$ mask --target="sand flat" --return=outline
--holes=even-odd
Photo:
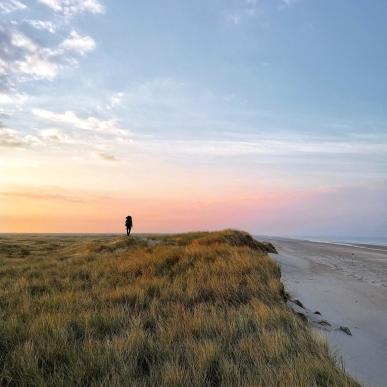
[[[365,386],[387,386],[387,250],[384,246],[335,244],[278,238],[264,238],[276,245],[279,255],[272,255],[281,265],[284,284],[291,296],[300,299],[307,308],[321,312],[322,317],[336,326],[344,325],[350,328],[352,336],[339,331],[322,329],[321,333],[326,336],[332,350],[341,357],[347,370]]]

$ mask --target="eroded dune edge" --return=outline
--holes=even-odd
[[[114,386],[192,385],[197,386],[358,386],[333,359],[324,340],[312,333],[310,327],[287,306],[279,266],[266,253],[276,251],[271,244],[257,242],[247,233],[228,230],[222,232],[137,236],[131,238],[112,236],[6,236],[0,237],[0,385],[67,386],[71,385]]]

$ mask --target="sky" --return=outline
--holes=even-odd
[[[0,232],[122,232],[126,214],[133,215],[134,232],[166,232],[236,228],[256,234],[294,236],[301,235],[338,237],[347,236],[387,237],[387,2],[383,0],[369,2],[349,0],[167,0],[163,1],[93,0],[0,0]]]

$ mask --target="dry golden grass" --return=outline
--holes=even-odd
[[[315,386],[358,386],[335,363],[323,341],[312,334],[308,326],[290,311],[284,301],[279,267],[264,253],[272,247],[254,241],[248,234],[232,231],[214,233],[198,233],[164,236],[126,238],[113,236],[3,236],[0,240],[0,384],[14,386]]]

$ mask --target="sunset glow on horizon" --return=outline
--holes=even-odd
[[[295,0],[166,2],[83,1],[41,0],[25,1],[5,0],[0,6],[0,232],[123,232],[125,215],[132,214],[135,232],[171,232],[236,228],[267,235],[359,235],[385,237],[387,228],[387,78],[385,74],[387,55],[385,19],[387,4],[382,1],[366,3]],[[342,18],[346,19],[346,31],[342,32]]]

